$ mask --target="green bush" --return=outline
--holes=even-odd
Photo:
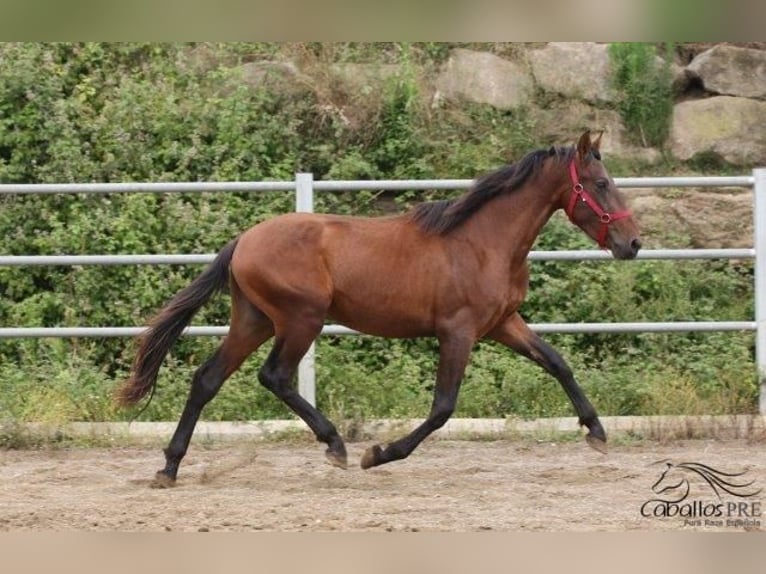
[[[670,71],[671,47],[666,47],[665,59],[658,63],[654,46],[644,43],[627,42],[610,44],[609,53],[612,70],[612,84],[618,95],[618,109],[632,138],[638,143],[644,146],[662,146],[668,136],[673,107],[672,77]]]

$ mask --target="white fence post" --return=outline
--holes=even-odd
[[[766,293],[763,292],[766,288],[766,169],[761,168],[753,170],[754,180],[753,192],[754,200],[754,221],[755,275],[754,296],[756,331],[756,363],[758,379],[760,386],[759,411],[762,415],[766,415]]]
[[[315,345],[313,342],[299,364],[298,371],[298,390],[300,395],[313,406],[316,406],[315,371]],[[295,181],[296,183],[296,212],[313,212],[314,207],[313,194],[313,173],[297,173]]]

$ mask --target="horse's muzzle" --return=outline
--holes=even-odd
[[[641,238],[635,237],[627,243],[619,243],[615,242],[612,246],[612,252],[615,258],[622,260],[630,260],[635,259],[642,246]]]

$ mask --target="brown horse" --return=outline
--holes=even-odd
[[[290,407],[327,446],[328,462],[345,469],[348,460],[344,443],[331,421],[299,395],[290,382],[300,361],[328,319],[365,333],[385,337],[437,337],[440,346],[433,402],[427,419],[408,435],[385,446],[374,445],[365,452],[360,462],[364,469],[407,457],[427,436],[447,422],[455,407],[459,388],[473,345],[482,338],[497,341],[535,362],[557,379],[573,404],[590,445],[602,450],[607,438],[595,411],[559,354],[528,328],[518,311],[528,289],[527,255],[543,226],[557,209],[564,209],[572,221],[618,259],[633,259],[641,246],[638,229],[599,157],[600,134],[593,140],[587,131],[574,147],[539,150],[478,180],[470,190],[457,199],[419,204],[412,212],[392,217],[370,218],[298,213],[279,216],[252,227],[225,246],[208,268],[160,311],[141,338],[131,377],[117,392],[122,405],[134,404],[154,388],[162,360],[199,308],[216,292],[229,286],[232,300],[230,330],[214,354],[195,372],[186,406],[165,453],[166,467],[157,473],[158,485],[173,485],[203,406],[214,397],[225,380],[262,344],[274,336],[273,347],[259,373],[259,381]]]

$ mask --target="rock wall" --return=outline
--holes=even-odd
[[[608,45],[592,43],[550,43],[542,47],[528,49],[521,59],[525,65],[507,66],[500,57],[484,54],[480,60],[466,50],[456,50],[436,81],[440,97],[453,100],[471,99],[504,108],[530,102],[518,94],[515,99],[476,99],[477,92],[458,80],[469,68],[473,77],[482,77],[485,84],[524,86],[528,94],[530,84],[545,93],[556,95],[555,104],[532,111],[541,138],[565,141],[582,125],[605,130],[605,156],[639,158],[650,163],[662,160],[661,150],[637,147],[629,142],[624,125],[613,105],[618,95],[611,87]],[[721,44],[699,47],[686,62],[674,61],[671,65],[677,100],[674,106],[669,138],[664,152],[682,161],[703,157],[729,166],[728,170],[747,175],[755,167],[766,167],[766,54],[762,46],[748,47]],[[674,241],[701,247],[752,247],[752,192],[745,189],[688,189],[628,190],[628,195],[645,231],[650,246],[670,246]]]
[[[615,107],[618,96],[611,84],[608,45],[600,43],[553,43],[519,46],[512,59],[485,52],[456,48],[446,62],[435,71],[418,71],[431,105],[468,102],[509,110],[523,106],[530,115],[540,142],[568,143],[585,127],[604,130],[603,149],[607,163],[610,157],[640,159],[652,166],[650,175],[672,175],[661,171],[664,154],[681,161],[703,158],[708,166],[718,165],[728,173],[749,174],[753,168],[766,166],[766,43],[735,44],[685,44],[678,47],[671,69],[676,97],[668,140],[662,150],[633,144]],[[628,190],[628,195],[649,236],[647,244],[667,242],[669,235],[697,246],[721,247],[752,246],[752,195],[750,190],[728,189],[682,189]],[[359,64],[334,66],[331,72],[336,82],[350,91],[374,93],[381,87],[375,85],[396,71],[387,66],[377,72]],[[281,64],[276,71],[283,76],[303,73]],[[616,173],[625,176],[638,176],[642,173]],[[338,111],[352,117],[352,110]],[[707,174],[713,175],[715,170],[708,167]],[[690,166],[684,173],[695,174]]]
[[[536,107],[530,97],[533,87],[562,99],[570,124],[592,124],[595,118],[602,124],[592,127],[606,130],[614,154],[630,157],[643,153],[625,141],[625,130],[613,106],[618,96],[611,86],[608,45],[592,43],[549,43],[543,47],[527,49],[515,65],[497,56],[460,49],[455,50],[436,80],[437,98],[484,103],[506,109],[524,105]],[[746,169],[766,164],[766,131],[760,128],[766,123],[766,50],[721,44],[705,49],[684,65],[672,61],[671,67],[678,100],[674,108],[669,145],[671,153],[682,161],[703,154],[715,154],[727,163]],[[541,137],[557,135],[561,128],[550,122],[541,122]],[[660,159],[658,150],[643,151],[644,157]]]

